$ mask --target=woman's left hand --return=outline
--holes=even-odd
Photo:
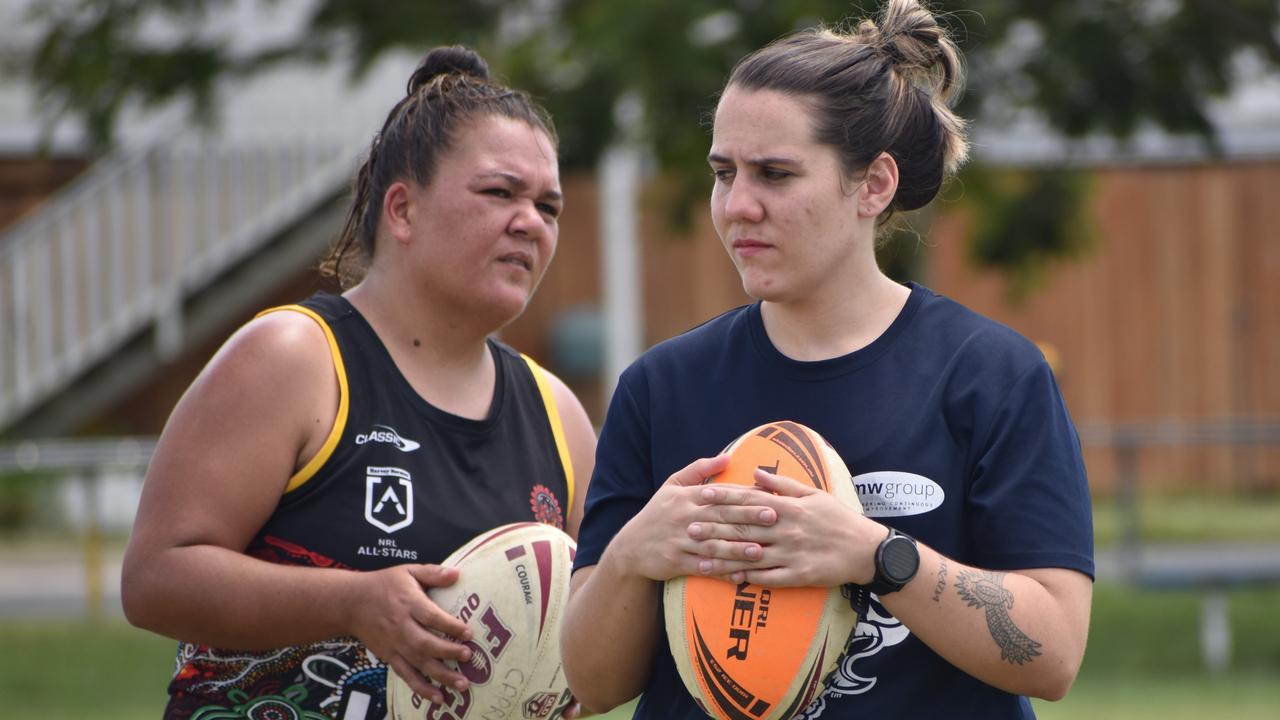
[[[695,540],[718,539],[755,542],[763,547],[762,556],[754,563],[758,568],[730,574],[724,579],[774,587],[799,586],[832,587],[847,583],[869,584],[874,574],[874,551],[888,533],[886,527],[866,517],[828,493],[788,477],[755,470],[756,488],[717,483],[706,487],[715,489],[715,497],[707,500],[707,504],[766,506],[775,509],[778,519],[771,525],[743,525],[701,522],[691,524],[686,532]]]

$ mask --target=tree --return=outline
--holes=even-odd
[[[705,192],[706,115],[732,65],[744,54],[789,31],[863,12],[845,0],[451,0],[442,3],[425,0],[317,0],[308,31],[286,44],[239,53],[222,38],[201,35],[202,21],[219,6],[208,0],[81,0],[43,5],[39,11],[44,32],[30,63],[31,76],[54,112],[82,118],[100,148],[110,143],[115,118],[125,101],[155,102],[186,95],[208,108],[220,75],[250,73],[285,59],[322,56],[341,43],[353,48],[357,73],[389,48],[464,42],[477,46],[511,81],[545,99],[559,127],[566,166],[591,165],[614,137],[613,110],[624,93],[638,98],[649,143],[683,195],[699,199]],[[1217,148],[1207,103],[1231,90],[1233,57],[1246,50],[1280,66],[1280,4],[1273,0],[1021,0],[943,0],[930,5],[945,15],[970,64],[969,88],[960,112],[978,118],[996,107],[1037,109],[1052,128],[1073,139],[1100,132],[1124,139],[1146,122],[1174,133],[1197,133],[1211,153]],[[1080,251],[1079,235],[1061,232],[1073,203],[1060,201],[1044,212],[1012,211],[1060,191],[1079,198],[1078,179],[1050,167],[1010,184],[975,175],[972,186],[988,193],[993,206],[1008,208],[994,228],[975,234],[974,259],[1017,274],[1043,259]],[[143,21],[159,17],[180,30],[162,43],[139,32]]]

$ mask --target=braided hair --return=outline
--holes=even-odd
[[[520,120],[545,132],[554,145],[557,141],[549,114],[526,94],[490,79],[489,65],[475,52],[463,45],[437,47],[427,53],[407,82],[406,95],[389,112],[353,182],[353,199],[341,233],[319,268],[322,275],[336,280],[345,289],[360,281],[374,255],[383,199],[391,184],[409,178],[421,187],[431,183],[440,155],[450,149],[456,129],[465,122],[488,116],[500,116]],[[355,266],[348,262],[355,252]]]

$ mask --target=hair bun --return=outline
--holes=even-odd
[[[482,80],[488,80],[490,76],[489,67],[485,60],[471,48],[461,45],[437,47],[428,52],[408,81],[407,94],[412,95],[421,88],[430,84],[438,76],[450,74],[470,75]]]

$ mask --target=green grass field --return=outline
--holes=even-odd
[[[1192,592],[1140,592],[1111,584],[1096,587],[1089,646],[1079,679],[1065,701],[1034,703],[1043,720],[1198,720],[1228,716],[1236,720],[1280,719],[1280,623],[1274,619],[1280,604],[1280,588],[1236,590],[1230,596],[1233,643],[1231,670],[1218,677],[1207,676],[1201,664],[1198,641],[1199,596]],[[176,645],[173,641],[131,628],[117,618],[101,622],[0,620],[0,718],[56,720],[131,720],[160,717]],[[1242,498],[1198,495],[1143,496],[1140,535],[1147,542],[1211,542],[1234,541],[1280,542],[1280,495]],[[44,552],[78,553],[78,542],[64,533],[32,532],[0,540],[0,553],[29,558]],[[1122,515],[1112,499],[1096,498],[1095,525],[1098,548],[1113,546],[1120,534]],[[621,720],[631,715],[626,706],[604,716],[604,720]],[[107,538],[107,550],[117,552],[124,545],[122,536]]]
[[[1149,493],[1141,497],[1138,515],[1138,535],[1143,541],[1163,543],[1234,542],[1280,542],[1280,493],[1270,493],[1253,496],[1182,492],[1162,494]],[[1119,540],[1126,519],[1114,497],[1094,497],[1095,542],[1099,548],[1111,547]]]
[[[1044,720],[1196,720],[1229,716],[1235,720],[1273,720],[1280,715],[1280,624],[1273,619],[1280,604],[1280,589],[1239,590],[1230,594],[1233,646],[1231,669],[1220,677],[1208,677],[1201,666],[1197,635],[1198,595],[1187,592],[1152,593],[1105,585],[1097,588],[1088,651],[1079,679],[1066,699],[1057,703],[1036,702],[1037,711]],[[0,623],[0,696],[3,700],[3,717],[55,720],[130,720],[159,717],[175,647],[172,641],[130,628],[118,619],[96,623]],[[603,717],[614,720],[630,716],[624,707]]]
[[[165,702],[166,677],[173,672],[176,643],[130,627],[121,620],[99,622],[61,623],[31,620],[17,625],[10,620],[0,625],[0,692],[2,717],[56,720],[115,720],[159,718]]]
[[[1105,585],[1096,588],[1088,648],[1079,678],[1070,694],[1061,703],[1034,702],[1038,715],[1045,720],[1167,720],[1230,717],[1234,720],[1273,720],[1280,716],[1280,623],[1274,622],[1275,608],[1280,606],[1280,588],[1238,590],[1229,595],[1233,646],[1230,669],[1217,678],[1207,675],[1202,665],[1198,636],[1199,595],[1192,592],[1143,592]]]

